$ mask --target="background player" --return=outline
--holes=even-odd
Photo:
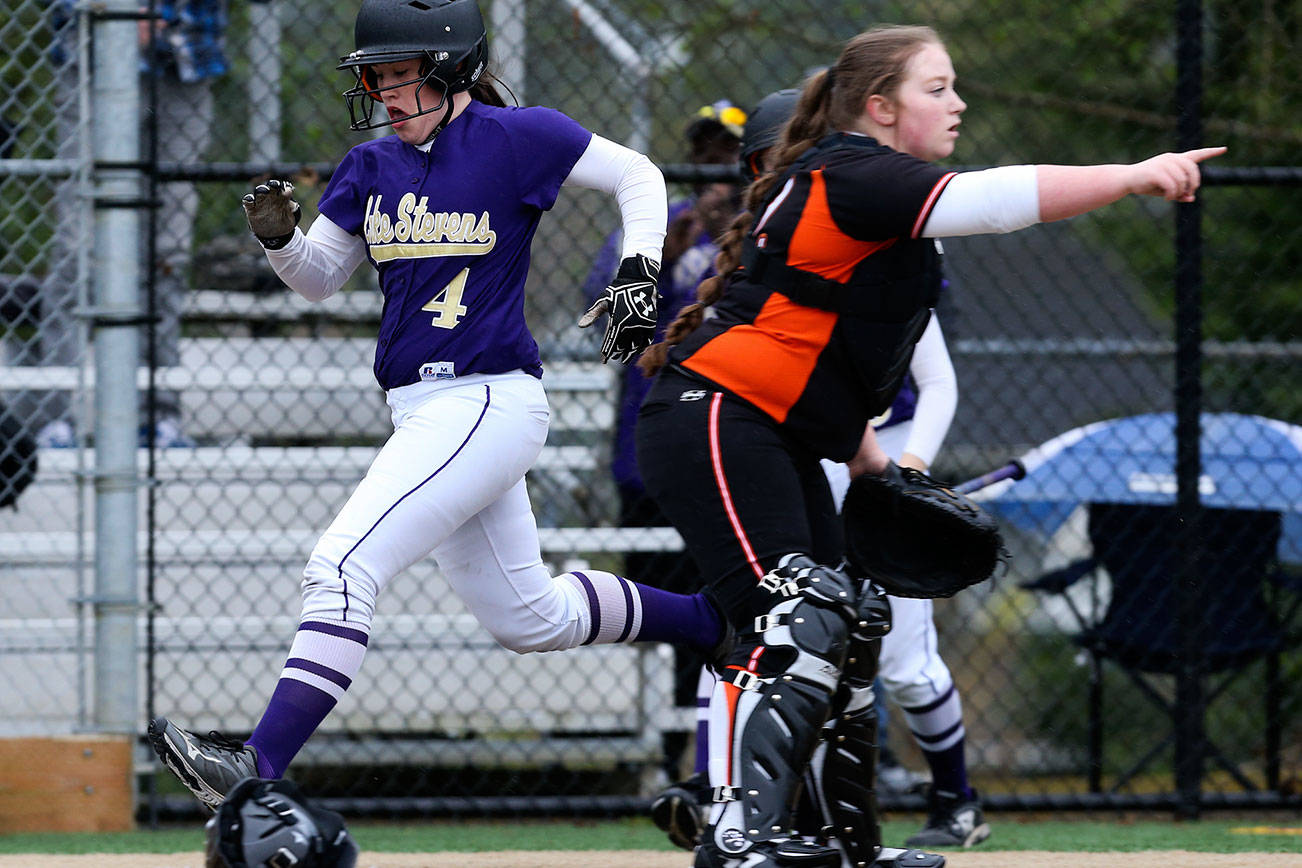
[[[908,847],[972,847],[991,835],[975,790],[970,785],[967,775],[961,699],[950,670],[939,653],[932,600],[890,596],[892,629],[881,641],[877,684],[900,708],[911,733],[931,771],[932,780],[928,790],[928,817],[924,828],[905,841]],[[927,471],[950,425],[957,401],[957,383],[938,319],[934,314],[915,349],[908,378],[890,409],[873,421],[879,443],[888,456],[901,466]],[[851,478],[847,466],[824,459],[822,463],[838,505],[842,503]]]
[[[393,135],[359,144],[345,155],[319,202],[320,216],[304,235],[289,186],[272,181],[244,198],[249,221],[281,279],[311,301],[331,296],[365,258],[377,268],[385,302],[374,368],[392,411],[395,431],[312,553],[305,570],[301,621],[282,674],[263,716],[247,742],[194,735],[159,717],[150,724],[150,741],[162,759],[200,799],[214,808],[241,777],[277,778],[351,684],[362,663],[377,595],[394,575],[433,552],[454,593],[502,645],[520,653],[613,642],[666,641],[708,649],[720,639],[722,618],[704,596],[670,594],[596,569],[551,577],[544,566],[523,477],[542,449],[549,417],[537,347],[523,320],[523,295],[531,241],[541,216],[566,183],[614,193],[623,216],[624,258],[615,280],[581,322],[609,313],[602,358],[627,359],[651,341],[655,320],[654,284],[666,217],[664,179],[646,157],[593,135],[559,112],[542,108],[508,108],[485,78],[487,46],[482,16],[474,0],[411,4],[403,0],[364,0],[355,23],[356,49],[339,65],[356,73],[358,85],[345,94],[354,129],[393,128]]]
[[[885,26],[852,38],[832,67],[809,78],[780,145],[775,170],[748,189],[746,213],[722,242],[717,277],[705,282],[697,294],[703,304],[685,308],[662,343],[643,356],[644,367],[659,373],[639,416],[637,455],[647,488],[680,532],[738,633],[710,705],[710,779],[716,799],[696,861],[698,868],[763,868],[820,861],[825,855],[794,836],[793,801],[805,770],[812,775],[811,797],[820,814],[802,823],[832,830],[840,856],[849,866],[883,861],[872,776],[876,745],[871,683],[889,614],[870,585],[836,569],[842,546],[831,492],[818,459],[849,462],[851,473],[881,473],[889,464],[869,422],[893,402],[940,289],[935,237],[1005,231],[1085,213],[1134,193],[1192,202],[1200,180],[1198,164],[1224,148],[1165,154],[1131,165],[1009,167],[959,174],[929,164],[952,153],[965,105],[954,90],[955,72],[945,47],[930,28]],[[834,715],[828,749],[814,754],[823,721]],[[922,865],[944,863],[894,851],[884,858]]]
[[[696,287],[713,267],[717,239],[728,226],[739,207],[737,183],[696,184],[691,195],[669,203],[667,231],[657,288],[658,292],[657,340],[682,307],[694,301]],[[621,375],[610,468],[619,497],[619,527],[663,527],[669,523],[645,490],[636,466],[634,436],[638,410],[651,384],[638,368],[630,365]],[[684,129],[688,163],[736,166],[746,114],[725,99],[700,108]],[[682,593],[698,591],[702,583],[691,557],[680,551],[667,552],[629,552],[624,557],[624,569],[664,589]],[[618,230],[608,235],[582,287],[589,304],[594,303],[618,272],[624,235]],[[695,709],[703,665],[702,656],[684,645],[675,649],[674,705]],[[678,777],[681,757],[690,739],[684,732],[665,733],[665,771],[671,781]],[[704,769],[704,739],[698,737],[696,762]]]

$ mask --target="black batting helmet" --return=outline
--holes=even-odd
[[[206,827],[206,868],[355,868],[359,851],[338,813],[311,806],[292,781],[251,778],[242,779],[235,785]]]
[[[801,93],[796,89],[783,89],[769,94],[760,100],[748,117],[744,127],[740,155],[742,173],[748,182],[752,182],[764,172],[760,160],[762,154],[777,143],[783,127],[794,113]]]
[[[392,123],[387,117],[381,120],[373,118],[375,105],[382,101],[381,91],[417,82],[433,84],[444,95],[437,105],[421,108],[411,116],[426,114],[443,108],[451,94],[468,90],[476,83],[486,68],[488,51],[485,24],[476,0],[364,0],[355,21],[355,49],[341,59],[337,69],[351,69],[357,77],[356,85],[344,93],[352,130],[365,130],[386,126]],[[419,79],[379,88],[370,70],[373,65],[413,59],[420,59]]]

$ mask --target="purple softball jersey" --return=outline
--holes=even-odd
[[[320,212],[343,229],[364,238],[385,298],[374,366],[377,381],[386,390],[424,380],[519,370],[542,376],[538,348],[525,323],[523,300],[532,240],[543,211],[552,208],[562,184],[591,140],[591,133],[561,112],[544,108],[497,108],[474,101],[440,134],[427,154],[391,136],[357,145],[345,155],[318,204]]]

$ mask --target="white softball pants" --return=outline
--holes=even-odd
[[[432,553],[453,590],[498,643],[517,652],[560,650],[583,643],[592,617],[580,590],[569,582],[552,577],[543,564],[524,476],[540,454],[547,432],[550,412],[541,381],[525,373],[517,372],[418,383],[390,390],[387,396],[395,431],[379,452],[366,475],[312,551],[303,580],[303,620],[343,621],[369,632],[377,596],[392,577]]]

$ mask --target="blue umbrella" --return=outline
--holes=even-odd
[[[1022,480],[1001,482],[979,493],[976,497],[1005,520],[1021,528],[1051,534],[1081,503],[1174,504],[1176,498],[1174,413],[1153,413],[1096,422],[1061,434],[1020,458],[1027,471]],[[1207,507],[1280,511],[1284,518],[1280,557],[1290,561],[1302,561],[1302,427],[1259,416],[1225,413],[1202,415],[1200,500]]]

